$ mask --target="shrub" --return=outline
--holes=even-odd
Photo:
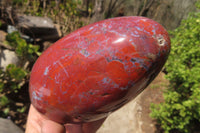
[[[21,60],[21,64],[24,64],[26,61],[33,62],[36,60],[37,56],[41,55],[40,54],[40,52],[38,52],[39,48],[39,46],[37,45],[28,44],[25,40],[21,38],[19,32],[13,32],[9,34],[6,37],[6,42],[4,42],[14,48],[16,53],[20,59]]]
[[[29,76],[30,70],[32,65],[40,54],[39,50],[39,46],[37,45],[28,44],[25,40],[21,38],[19,33],[18,32],[15,32],[11,33],[6,36],[6,40],[4,43],[11,46],[14,51],[19,58],[20,62],[18,66],[11,64],[8,65],[5,70],[0,69],[0,117],[6,117],[10,116],[10,112],[12,111],[20,113],[22,113],[27,109],[27,105],[22,104],[19,106],[16,105],[16,102],[25,102],[23,101],[29,102],[28,96],[24,97],[22,96],[22,92],[27,92],[27,87]],[[28,95],[28,92],[27,94],[24,95]],[[17,101],[20,100],[22,101]]]
[[[190,132],[194,132],[200,123],[200,12],[196,13],[191,13],[187,19],[182,21],[181,25],[177,29],[171,33],[172,37],[171,39],[172,45],[171,53],[169,57],[168,61],[166,65],[167,74],[166,76],[170,83],[169,87],[164,94],[164,98],[165,102],[157,105],[152,103],[151,108],[152,112],[150,115],[157,120],[166,133],[171,132],[182,132],[186,133]]]
[[[24,85],[27,79],[27,76],[28,72],[17,66],[13,64],[11,64],[7,66],[6,71],[4,71],[0,70],[0,111],[0,117],[8,117],[9,115],[10,108],[14,108],[10,106],[13,106],[16,101],[13,100],[8,97],[11,95],[18,95],[18,93],[23,85]]]

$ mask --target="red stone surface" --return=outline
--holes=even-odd
[[[110,112],[114,111],[136,97],[156,76],[162,68],[168,56],[170,49],[170,40],[167,31],[158,23],[150,19],[142,17],[119,17],[98,22],[84,27],[62,38],[44,52],[35,63],[31,74],[29,90],[32,104],[42,113],[51,119],[60,123],[65,123],[69,122],[74,123],[93,121],[107,116]]]

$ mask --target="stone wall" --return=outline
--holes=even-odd
[[[155,20],[156,21],[162,24],[166,29],[170,30],[174,29],[178,26],[179,26],[182,19],[186,19],[189,13],[194,11],[196,10],[195,5],[195,3],[198,1],[196,0],[118,0],[118,4],[115,5],[118,6],[113,12],[112,17],[123,15],[128,16],[145,16]],[[106,0],[105,4],[106,8],[105,9],[109,10],[109,4],[111,0]],[[116,1],[114,0],[112,0],[112,1]]]

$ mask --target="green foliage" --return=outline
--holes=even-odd
[[[1,98],[0,96],[0,105],[3,106],[7,105],[9,102],[8,98],[6,96],[2,96]]]
[[[14,5],[18,4],[16,5],[22,5],[23,1],[24,0],[12,0],[12,4]]]
[[[172,43],[172,49],[166,67],[168,73],[167,78],[170,82],[169,88],[164,94],[164,98],[165,102],[157,105],[152,103],[151,109],[152,111],[151,116],[157,119],[158,123],[159,123],[166,133],[173,132],[187,133],[194,132],[200,124],[200,12],[196,13],[192,13],[186,20],[182,21],[181,25],[177,29],[171,33],[172,37],[171,41]]]
[[[15,104],[15,99],[10,99],[15,95],[19,95],[20,91],[28,81],[29,78],[30,68],[28,68],[27,64],[32,64],[37,58],[40,54],[39,50],[39,46],[37,45],[28,44],[25,40],[21,38],[19,33],[18,32],[14,32],[9,34],[6,36],[6,44],[11,46],[15,51],[16,55],[19,57],[20,61],[19,65],[17,66],[13,64],[9,64],[6,68],[6,70],[4,70],[0,69],[0,117],[6,117],[8,116],[10,111],[13,110],[17,111],[18,113],[22,113],[27,109],[26,106],[22,107],[17,107]]]
[[[40,53],[39,51],[38,53],[39,47],[38,45],[27,44],[27,43],[24,39],[23,40],[20,36],[19,32],[15,32],[11,33],[6,36],[6,41],[7,39],[6,44],[7,44],[11,46],[15,49],[16,54],[19,56],[22,61],[28,61],[26,60],[33,62],[37,57],[38,55],[39,57]]]
[[[10,110],[10,104],[13,104],[14,101],[10,100],[7,96],[7,95],[12,94],[17,94],[18,92],[25,83],[26,78],[28,73],[24,70],[22,68],[18,67],[13,64],[11,64],[7,66],[6,71],[4,71],[0,70],[0,110],[3,110],[3,112],[1,112],[0,117],[6,117],[8,114]]]
[[[0,85],[1,87],[0,86],[0,91],[2,94],[6,94],[14,92],[16,93],[18,90],[19,89],[21,88],[24,83],[24,81],[28,73],[26,73],[28,72],[22,69],[23,68],[18,67],[13,64],[11,64],[7,66],[6,71],[2,71],[1,69]]]
[[[11,64],[7,66],[6,72],[9,78],[10,77],[12,79],[14,79],[16,81],[20,81],[25,78],[25,77],[27,74],[27,72],[20,68],[15,66],[14,64]]]
[[[27,108],[25,107],[21,107],[23,108],[19,108],[16,110],[20,113],[24,113]]]
[[[21,40],[20,35],[18,32],[14,32],[10,34],[9,33],[6,37],[7,42],[8,40],[9,45],[15,48],[17,47],[17,43],[16,43],[19,38],[20,38]]]

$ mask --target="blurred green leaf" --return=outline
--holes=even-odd
[[[4,95],[0,97],[0,104],[1,106],[5,106],[9,103],[9,99],[5,96]]]
[[[19,37],[20,39],[20,34],[17,32],[13,32],[9,34],[6,36],[6,39],[10,46],[14,47],[15,49],[17,46],[17,41]]]
[[[17,81],[19,81],[23,79],[23,77],[24,79],[27,73],[26,71],[25,71],[21,68],[17,67],[13,64],[9,64],[6,69],[6,70],[10,77],[16,80]]]
[[[20,107],[22,108],[18,108],[17,111],[21,113],[24,113],[26,111],[26,107]]]
[[[1,80],[0,82],[0,94],[2,92],[4,87],[4,84]]]
[[[10,110],[9,108],[5,108],[3,111],[4,115],[8,115]]]

